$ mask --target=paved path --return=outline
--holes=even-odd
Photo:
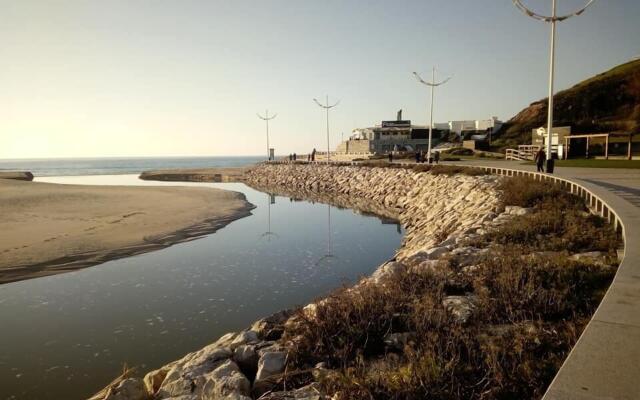
[[[592,319],[546,393],[544,400],[583,400],[606,399],[640,400],[640,169],[582,168],[556,168],[555,175],[577,182],[604,200],[619,216],[624,227],[625,243],[625,255],[612,284]],[[536,167],[516,161],[473,160],[456,162],[457,165],[476,165],[532,171]]]

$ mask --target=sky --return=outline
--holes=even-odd
[[[75,0],[0,0],[0,158],[257,155],[266,153],[265,123],[255,113],[279,113],[270,124],[270,143],[278,155],[326,148],[326,115],[311,99],[316,98],[342,101],[330,114],[331,148],[355,128],[372,126],[384,119],[394,119],[398,109],[416,124],[427,124],[429,91],[412,77],[412,70],[429,75],[434,64],[439,78],[451,75],[453,79],[436,91],[434,118],[436,122],[463,119],[509,118],[535,100],[547,97],[549,26],[519,13],[510,0],[201,0]],[[559,90],[640,55],[640,0],[599,0],[580,17],[570,19],[558,25],[556,86]],[[559,14],[580,7],[587,0],[558,0]],[[524,0],[534,10],[548,14],[551,0]]]

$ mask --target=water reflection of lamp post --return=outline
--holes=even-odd
[[[327,240],[327,253],[325,254],[321,257],[319,259],[316,263],[316,265],[320,265],[324,260],[328,260],[337,258],[333,253],[332,255],[331,246],[331,206],[327,205],[328,209]]]
[[[267,237],[268,242],[271,236],[278,237],[276,233],[271,231],[271,219],[270,212],[271,204],[275,204],[275,195],[269,194],[267,193],[268,198],[267,219],[267,231],[262,234],[261,237]]]
[[[429,163],[431,163],[432,136],[433,120],[434,96],[434,88],[444,84],[452,78],[449,77],[442,81],[438,83],[435,82],[435,67],[433,67],[432,72],[432,81],[430,82],[424,81],[417,72],[413,72],[414,75],[419,82],[431,88],[430,119],[428,141],[428,147],[427,158]]]
[[[326,99],[326,105],[324,105],[314,98],[313,100],[317,105],[326,110],[326,124],[327,134],[326,132],[327,138],[327,165],[330,161],[330,153],[329,130],[329,110],[339,104],[340,100],[338,100],[335,104],[331,105],[329,105],[329,99],[327,94]]]
[[[553,109],[553,102],[555,58],[555,44],[556,22],[561,22],[573,16],[578,16],[584,12],[595,0],[589,0],[584,7],[572,13],[561,16],[557,16],[556,11],[556,0],[552,0],[552,16],[546,16],[535,13],[522,4],[521,0],[512,0],[515,6],[519,9],[526,15],[532,18],[551,24],[550,45],[549,85],[548,90],[548,107],[547,130],[547,164],[546,168],[547,172],[553,172],[552,145]]]
[[[257,114],[258,117],[266,122],[266,131],[267,149],[267,153],[268,159],[270,162],[271,158],[271,155],[269,143],[269,121],[273,119],[278,115],[276,114],[272,115],[274,116],[269,117],[269,114],[267,109],[264,117],[259,114]]]

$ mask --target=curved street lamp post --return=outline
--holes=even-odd
[[[266,131],[267,151],[267,156],[269,161],[271,161],[271,155],[269,143],[269,121],[273,119],[278,115],[276,114],[270,117],[267,109],[264,117],[262,116],[258,113],[256,114],[258,117],[266,122]]]
[[[440,82],[435,82],[435,66],[432,69],[432,81],[430,82],[423,80],[417,72],[413,72],[414,75],[419,82],[431,88],[431,93],[430,116],[429,130],[428,141],[428,150],[427,155],[428,163],[431,163],[432,157],[431,158],[432,144],[432,137],[433,119],[434,97],[434,88],[442,85],[449,81],[452,77],[449,77],[444,80]]]
[[[590,0],[580,9],[567,15],[558,16],[556,12],[556,0],[551,0],[552,12],[552,16],[546,16],[536,13],[524,6],[521,0],[512,0],[515,6],[526,15],[537,20],[549,23],[551,24],[550,45],[550,56],[549,77],[548,100],[547,137],[547,147],[546,151],[547,157],[547,163],[546,168],[547,172],[553,173],[554,163],[552,156],[552,138],[553,116],[553,101],[555,62],[555,42],[556,24],[574,16],[579,16],[596,0]]]
[[[313,100],[317,105],[326,110],[326,123],[327,133],[326,131],[327,139],[327,165],[330,161],[330,153],[329,130],[329,110],[334,107],[338,105],[340,103],[340,99],[335,103],[332,105],[329,104],[329,99],[327,94],[326,99],[326,104],[321,104],[318,100],[314,98]]]

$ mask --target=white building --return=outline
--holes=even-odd
[[[503,123],[495,116],[491,118],[483,120],[461,120],[449,121],[446,123],[434,123],[434,129],[447,130],[454,132],[459,136],[465,131],[472,131],[485,132],[490,130],[495,131],[501,127]]]

